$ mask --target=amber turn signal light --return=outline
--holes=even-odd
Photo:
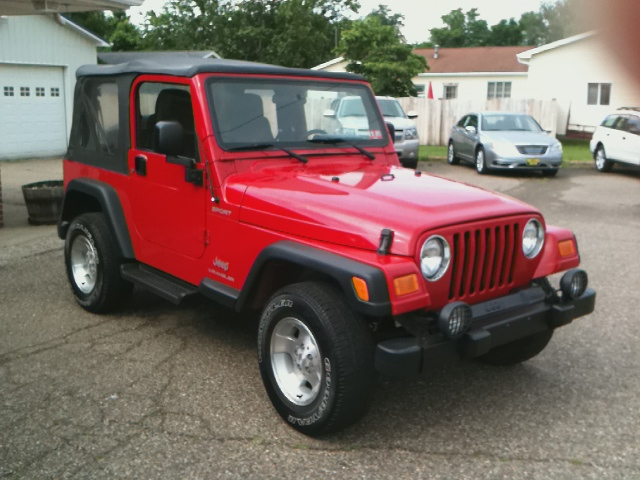
[[[369,294],[367,285],[365,280],[361,278],[357,277],[352,277],[352,283],[359,299],[366,302],[369,301]]]
[[[563,257],[574,255],[576,252],[575,244],[573,240],[565,240],[558,243],[558,247],[560,255]]]
[[[418,291],[419,287],[417,276],[416,274],[411,274],[401,277],[395,278],[393,282],[396,296],[401,296]]]

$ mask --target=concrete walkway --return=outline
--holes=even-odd
[[[57,236],[56,226],[31,226],[28,222],[28,214],[22,193],[21,186],[29,183],[47,180],[59,180],[63,178],[61,157],[52,159],[38,159],[9,162],[0,162],[0,174],[2,185],[2,196],[4,219],[4,227],[0,229],[0,268],[12,262],[44,252],[63,247],[63,243]]]

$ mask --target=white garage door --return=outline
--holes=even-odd
[[[4,64],[0,66],[0,159],[39,157],[60,155],[64,153],[67,145],[66,132],[65,97],[62,68],[54,67],[17,66]]]

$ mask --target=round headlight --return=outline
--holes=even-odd
[[[523,231],[522,242],[522,249],[526,258],[533,258],[539,254],[542,249],[544,242],[544,230],[541,223],[536,219],[532,219],[527,222]]]
[[[423,276],[430,281],[435,281],[442,277],[447,270],[450,262],[450,248],[448,243],[442,236],[430,236],[424,243],[421,249],[420,256],[420,266]]]

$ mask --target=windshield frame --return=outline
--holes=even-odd
[[[380,127],[370,131],[375,132],[376,138],[369,138],[339,134],[334,135],[347,139],[350,143],[359,145],[367,148],[388,146],[392,141],[388,134],[386,124],[375,98],[368,84],[355,81],[307,77],[286,78],[271,76],[244,76],[210,75],[205,80],[204,85],[207,101],[208,114],[212,124],[214,136],[219,147],[224,151],[231,152],[258,150],[265,150],[265,144],[273,144],[268,149],[278,149],[285,148],[295,150],[310,150],[343,149],[344,145],[308,142],[308,137],[291,140],[278,140],[277,137],[267,141],[249,138],[241,142],[224,140],[218,111],[223,110],[221,98],[225,98],[218,92],[217,98],[214,92],[214,85],[221,84],[228,88],[238,87],[247,93],[249,87],[268,89],[272,87],[286,91],[287,86],[302,88],[308,85],[307,91],[315,88],[319,91],[329,91],[334,90],[347,91],[351,95],[362,97],[367,113],[368,122],[373,125],[377,122]],[[280,116],[280,108],[274,103],[276,116]],[[220,103],[216,106],[216,97]]]

